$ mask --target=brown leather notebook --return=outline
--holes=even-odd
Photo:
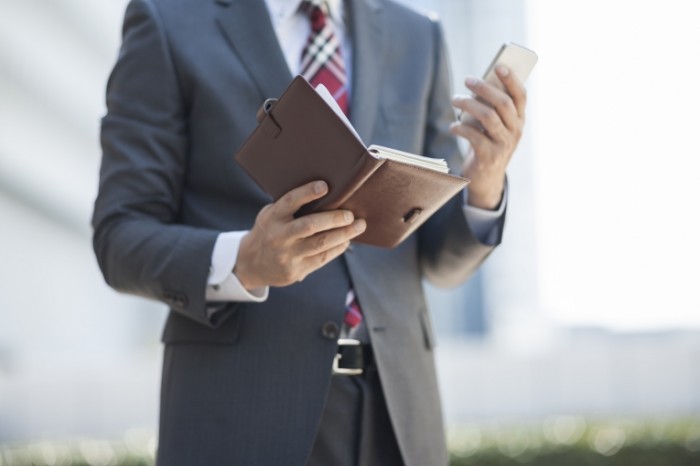
[[[367,147],[319,94],[303,77],[297,76],[278,99],[269,99],[258,114],[259,123],[235,156],[237,161],[266,193],[276,200],[294,188],[315,180],[325,180],[329,186],[329,194],[301,208],[297,215],[342,208],[352,211],[357,218],[364,218],[367,223],[367,230],[353,241],[389,248],[395,247],[424,222],[438,209],[467,185],[468,181],[464,178],[444,172],[426,166],[433,164],[434,160],[377,146]]]

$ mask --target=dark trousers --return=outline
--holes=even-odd
[[[307,466],[404,466],[390,419],[376,368],[368,368],[362,376],[333,376],[319,431]]]

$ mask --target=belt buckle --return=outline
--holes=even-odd
[[[341,353],[337,353],[333,359],[332,372],[333,375],[348,375],[346,376],[363,375],[363,368],[339,368],[339,362],[342,357]],[[360,340],[350,339],[338,339],[338,346],[360,346],[361,344]]]

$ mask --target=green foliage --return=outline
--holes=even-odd
[[[155,435],[152,431],[141,429],[134,429],[125,433],[124,437],[118,441],[112,442],[101,440],[79,438],[68,441],[49,441],[35,442],[28,444],[16,444],[0,445],[0,466],[153,466],[155,453]]]
[[[652,421],[643,422],[637,421],[589,422],[582,418],[562,417],[549,418],[544,423],[515,426],[465,426],[449,429],[449,442],[451,454],[451,466],[518,466],[522,465],[541,466],[696,466],[700,465],[700,419]]]
[[[543,422],[518,425],[488,425],[456,426],[448,430],[448,441],[451,453],[451,466],[696,466],[700,465],[700,418],[650,421],[645,422],[624,420],[605,422],[592,422],[581,418],[561,416],[548,419]],[[68,442],[39,442],[20,445],[16,444],[0,445],[0,466],[154,466],[155,436],[151,431],[133,430],[126,433],[123,439],[115,442],[85,439],[75,439]]]
[[[564,465],[569,466],[698,466],[700,462],[700,452],[691,452],[678,445],[661,445],[649,448],[637,446],[623,447],[612,456],[606,456],[588,448],[576,446],[546,451],[532,451],[528,455],[512,458],[495,449],[491,449],[480,451],[468,457],[454,457],[451,462],[451,466],[519,466],[523,465],[542,466]]]

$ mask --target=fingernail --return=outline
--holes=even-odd
[[[508,76],[510,72],[510,71],[506,66],[502,65],[498,65],[496,68],[497,73],[501,76],[504,77]]]
[[[363,232],[366,228],[366,224],[365,220],[361,219],[359,219],[355,222],[354,227],[354,229],[358,232]]]
[[[349,223],[353,221],[354,216],[351,211],[347,211],[345,212],[344,213],[344,218],[345,222],[349,224]]]
[[[468,77],[467,79],[466,77],[465,84],[470,88],[476,85],[478,81],[476,78],[472,77]]]
[[[313,188],[315,193],[320,194],[326,191],[327,187],[326,183],[322,181],[319,181],[315,183]]]

